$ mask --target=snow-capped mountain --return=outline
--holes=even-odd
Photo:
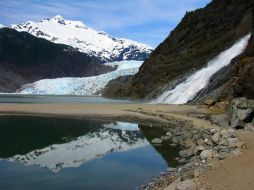
[[[103,89],[109,81],[115,79],[120,76],[133,75],[137,73],[139,69],[143,62],[141,61],[123,61],[119,62],[114,62],[105,64],[113,67],[117,67],[116,70],[108,73],[97,76],[78,78],[66,78],[48,79],[40,80],[36,82],[29,84],[23,85],[19,93],[26,94],[40,94],[63,95],[93,95],[97,93]]]
[[[5,26],[1,24],[0,23],[0,28],[4,28]]]
[[[90,132],[83,136],[81,136],[76,139],[66,143],[62,144],[54,144],[50,146],[38,150],[34,150],[24,155],[15,155],[7,160],[13,161],[27,165],[34,165],[45,168],[52,170],[50,171],[59,172],[62,168],[78,167],[84,163],[94,159],[102,157],[111,152],[118,152],[130,150],[145,146],[149,144],[149,143],[142,134],[138,127],[138,124],[130,124],[119,122],[112,124],[108,124],[94,132]],[[126,126],[130,127],[130,130],[126,128]]]
[[[24,31],[29,33],[37,37],[43,38],[55,43],[64,44],[71,46],[82,52],[87,53],[92,56],[100,57],[102,61],[107,62],[113,61],[130,60],[144,60],[148,57],[153,48],[145,44],[139,43],[131,40],[119,38],[115,38],[110,36],[104,32],[99,32],[93,29],[88,27],[80,21],[65,20],[62,16],[58,15],[50,19],[45,19],[38,22],[28,21],[24,23],[11,25],[10,27],[18,31]]]

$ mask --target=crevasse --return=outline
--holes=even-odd
[[[247,45],[248,41],[250,38],[250,34],[248,34],[236,42],[233,46],[226,50],[221,53],[213,59],[209,61],[207,66],[196,72],[190,76],[183,82],[178,85],[173,89],[168,91],[166,91],[159,96],[154,100],[150,103],[174,104],[182,104],[186,103],[194,98],[197,93],[201,90],[206,87],[206,86],[209,82],[209,79],[218,71],[222,68],[230,64],[232,59],[239,55],[243,52]]]

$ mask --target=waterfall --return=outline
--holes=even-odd
[[[221,53],[213,59],[212,60],[208,62],[207,66],[198,71],[191,75],[183,82],[178,85],[173,89],[168,91],[166,91],[150,103],[178,104],[182,104],[186,103],[190,100],[192,100],[199,91],[206,87],[206,86],[209,82],[209,79],[218,71],[222,68],[230,64],[232,59],[239,55],[243,52],[247,45],[251,35],[249,34],[248,34],[236,42],[233,46],[226,50]]]

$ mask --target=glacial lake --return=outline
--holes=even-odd
[[[0,94],[0,103],[13,103],[38,104],[60,104],[62,103],[67,104],[65,103],[76,104],[84,103],[87,104],[132,104],[143,103],[145,102],[140,102],[128,100],[118,99],[109,99],[98,96],[90,96],[62,95],[35,95],[15,94]]]
[[[142,185],[147,183],[152,176],[158,176],[169,167],[174,167],[178,165],[175,159],[179,151],[179,147],[171,147],[167,144],[159,146],[149,144],[153,138],[165,135],[166,131],[133,123],[128,123],[112,121],[100,121],[73,119],[42,117],[18,116],[0,116],[0,189],[12,189],[16,190],[23,189],[29,190],[34,189],[38,190],[63,189],[67,190],[72,189],[103,190],[112,189],[116,190],[121,189],[136,189]]]

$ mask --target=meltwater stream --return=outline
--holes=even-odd
[[[183,82],[178,85],[173,89],[168,91],[166,91],[161,95],[159,97],[152,101],[152,103],[178,104],[183,104],[188,102],[188,101],[193,99],[197,93],[201,90],[208,84],[209,80],[217,71],[231,63],[231,60],[242,53],[246,47],[249,39],[250,38],[250,34],[248,34],[235,43],[232,47],[226,50],[210,61],[206,67],[200,70],[193,74],[189,77]]]

